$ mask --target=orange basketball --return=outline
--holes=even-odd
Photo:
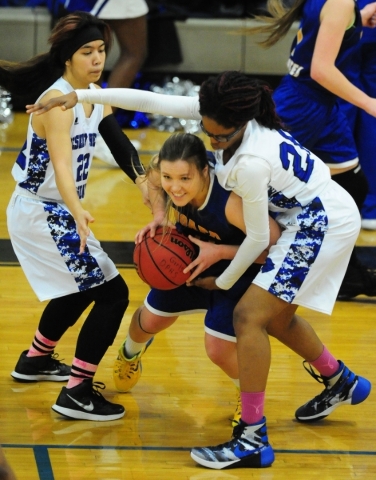
[[[133,257],[134,263],[138,274],[143,281],[153,288],[164,290],[168,290],[176,288],[184,284],[189,277],[190,273],[183,274],[183,270],[193,261],[196,256],[195,246],[186,236],[173,229],[158,227],[155,235],[152,239],[148,232],[140,243],[136,245]]]

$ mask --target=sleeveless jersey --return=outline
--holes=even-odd
[[[57,188],[54,169],[48,152],[46,139],[39,137],[32,129],[32,115],[29,122],[26,142],[18,156],[11,173],[20,187],[36,195],[61,202],[61,196]],[[98,126],[103,117],[103,105],[95,105],[90,117],[86,118],[82,103],[76,105],[73,110],[74,118],[70,132],[72,144],[72,167],[79,199],[84,198],[89,171],[92,161],[96,137],[98,133]],[[49,88],[39,98],[51,89],[58,90],[65,94],[73,91],[72,86],[61,77]],[[89,87],[95,89],[94,84]]]
[[[304,4],[298,32],[293,42],[288,63],[289,74],[298,81],[309,87],[317,90],[329,97],[334,95],[320,85],[310,77],[311,62],[320,25],[320,13],[324,5],[326,0],[307,0]],[[345,69],[351,61],[352,55],[362,35],[362,21],[359,9],[355,0],[355,20],[353,26],[348,29],[344,36],[341,47],[336,60],[336,66],[341,72]]]

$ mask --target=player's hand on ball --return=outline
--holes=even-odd
[[[216,285],[215,281],[217,277],[208,277],[204,278],[198,278],[188,283],[187,281],[187,286],[194,286],[210,290],[219,290],[220,288]]]
[[[147,233],[150,232],[149,235],[152,238],[154,238],[156,230],[160,225],[159,221],[153,220],[143,228],[136,233],[135,238],[135,243],[137,244],[141,243]]]
[[[50,99],[47,103],[39,102],[35,104],[26,105],[26,113],[30,114],[34,113],[38,115],[45,113],[52,109],[52,108],[60,106],[62,110],[72,109],[77,103],[78,101],[77,95],[75,91],[74,91],[64,95]]]
[[[166,228],[166,232],[168,232],[175,228],[175,226],[170,222],[169,222],[165,225],[159,221],[155,219],[154,219],[142,229],[137,232],[135,236],[135,241],[136,245],[141,242],[147,233],[149,233],[150,238],[154,238],[156,232],[159,227],[163,227]]]
[[[188,278],[187,283],[191,282],[197,277],[205,270],[217,262],[222,259],[218,246],[215,244],[210,242],[202,241],[190,235],[188,236],[192,243],[193,243],[199,247],[199,254],[197,258],[192,262],[184,269],[184,273],[187,273],[193,270],[192,275]]]

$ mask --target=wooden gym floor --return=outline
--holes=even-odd
[[[0,365],[0,443],[19,480],[39,480],[128,479],[141,480],[226,480],[246,479],[279,480],[288,478],[307,480],[376,479],[376,397],[374,391],[362,405],[341,407],[320,424],[299,424],[294,419],[295,409],[323,389],[303,369],[299,358],[283,346],[272,340],[273,356],[267,392],[266,415],[268,421],[269,439],[276,452],[276,461],[272,467],[264,470],[235,470],[217,471],[204,469],[190,460],[189,449],[193,446],[215,444],[229,439],[231,434],[230,418],[235,408],[236,398],[234,386],[219,369],[206,358],[203,342],[203,319],[201,315],[180,318],[174,326],[157,336],[152,346],[143,358],[143,376],[131,394],[120,394],[115,391],[112,379],[112,366],[119,347],[125,337],[132,313],[143,301],[148,289],[137,276],[131,264],[134,234],[152,218],[147,208],[143,206],[137,189],[120,170],[96,160],[91,171],[85,204],[95,219],[93,230],[117,264],[130,289],[130,304],[115,342],[109,349],[99,368],[95,380],[106,383],[105,397],[125,406],[127,413],[123,419],[112,422],[90,422],[65,420],[50,409],[63,385],[54,383],[23,384],[14,382],[10,375],[21,352],[29,347],[44,305],[38,302],[12,252],[7,231],[5,210],[14,187],[10,170],[25,137],[27,116],[17,112],[14,121],[7,129],[0,129],[0,345],[2,355]],[[312,323],[326,345],[355,372],[365,376],[375,383],[376,298],[359,297],[353,302],[337,302],[333,315],[329,317],[301,308],[298,312]],[[142,141],[141,158],[145,164],[158,149],[168,134],[146,129],[129,132],[130,138]],[[361,232],[359,240],[365,260],[376,269],[376,232]],[[76,339],[83,319],[63,337],[58,349],[60,356],[69,364],[73,356]]]

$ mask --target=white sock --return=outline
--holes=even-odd
[[[134,357],[136,355],[145,347],[147,342],[143,343],[138,343],[132,340],[129,334],[128,333],[124,347],[124,353],[126,358],[130,359]]]
[[[233,379],[231,378],[232,381],[239,390],[240,390],[240,383],[239,379]]]

